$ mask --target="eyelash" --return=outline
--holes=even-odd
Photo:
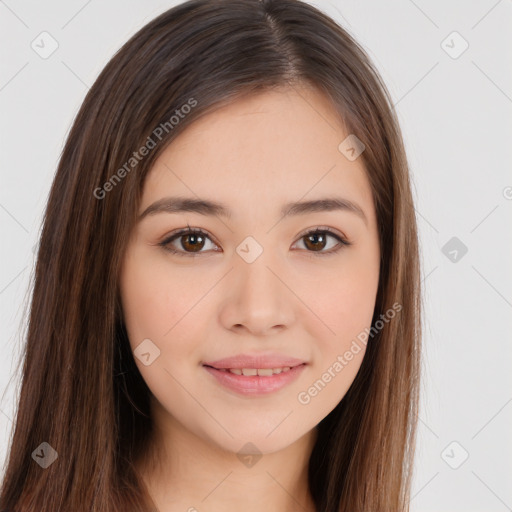
[[[186,257],[195,257],[201,255],[203,252],[191,253],[171,248],[169,244],[180,237],[180,236],[192,234],[200,235],[208,238],[213,242],[208,234],[203,230],[196,228],[192,228],[185,228],[171,234],[162,241],[157,244],[165,250],[173,254]],[[322,234],[327,234],[336,239],[339,243],[337,248],[326,251],[308,251],[306,248],[306,252],[311,253],[311,257],[320,256],[326,256],[338,253],[343,247],[352,245],[353,244],[327,227],[320,227],[302,234],[299,238],[299,240],[307,236],[321,233]]]

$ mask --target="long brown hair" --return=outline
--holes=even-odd
[[[362,366],[345,397],[318,426],[318,438],[309,462],[309,484],[317,509],[322,512],[394,512],[408,510],[418,405],[421,326],[420,274],[417,231],[407,162],[399,126],[390,96],[366,53],[343,28],[316,8],[297,0],[190,0],[163,13],[140,30],[110,60],[86,96],[66,142],[48,200],[40,241],[23,360],[21,389],[0,498],[0,510],[31,512],[82,511],[149,511],[152,505],[133,462],[146,449],[151,430],[148,389],[134,363],[119,304],[118,275],[125,247],[136,218],[144,178],[163,149],[194,120],[239,97],[270,88],[308,83],[327,95],[345,127],[366,145],[362,157],[372,188],[378,221],[381,253],[380,279],[373,322],[398,302],[402,310],[369,340]],[[35,453],[48,458],[56,450],[57,460],[45,468],[36,463]]]

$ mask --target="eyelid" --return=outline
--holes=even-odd
[[[297,240],[294,244],[298,242],[307,235],[318,233],[326,233],[330,236],[338,240],[338,244],[336,247],[331,249],[327,251],[305,251],[308,257],[325,257],[337,254],[340,250],[344,248],[352,245],[352,242],[343,234],[337,230],[334,229],[327,226],[319,226],[315,228],[308,228],[300,234],[298,235]]]
[[[347,246],[351,244],[348,239],[344,234],[333,228],[326,226],[319,226],[314,228],[308,228],[299,234],[297,238],[299,239],[309,234],[317,232],[323,233],[325,232],[341,239],[347,243]]]
[[[210,239],[216,246],[221,246],[216,241],[214,237],[207,231],[201,228],[190,227],[187,223],[187,227],[176,230],[167,235],[159,242],[156,244],[162,246],[166,250],[174,254],[182,255],[192,257],[198,256],[206,252],[190,253],[185,252],[187,251],[175,250],[167,246],[170,244],[170,243],[181,236],[188,234],[198,234],[206,237]]]

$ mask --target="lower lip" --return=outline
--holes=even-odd
[[[306,365],[302,364],[292,368],[288,371],[270,376],[247,376],[239,375],[226,371],[219,370],[207,366],[203,366],[206,370],[216,378],[220,384],[234,391],[243,395],[260,395],[275,392],[283,388],[297,378],[304,369]]]

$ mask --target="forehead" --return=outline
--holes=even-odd
[[[231,205],[234,212],[238,209],[250,210],[253,205],[280,204],[301,199],[314,199],[335,193],[364,204],[372,211],[371,190],[362,159],[351,161],[338,149],[341,142],[349,135],[330,101],[315,89],[303,86],[262,92],[238,99],[197,120],[184,130],[161,154],[146,179],[141,208],[170,193],[210,199]]]

